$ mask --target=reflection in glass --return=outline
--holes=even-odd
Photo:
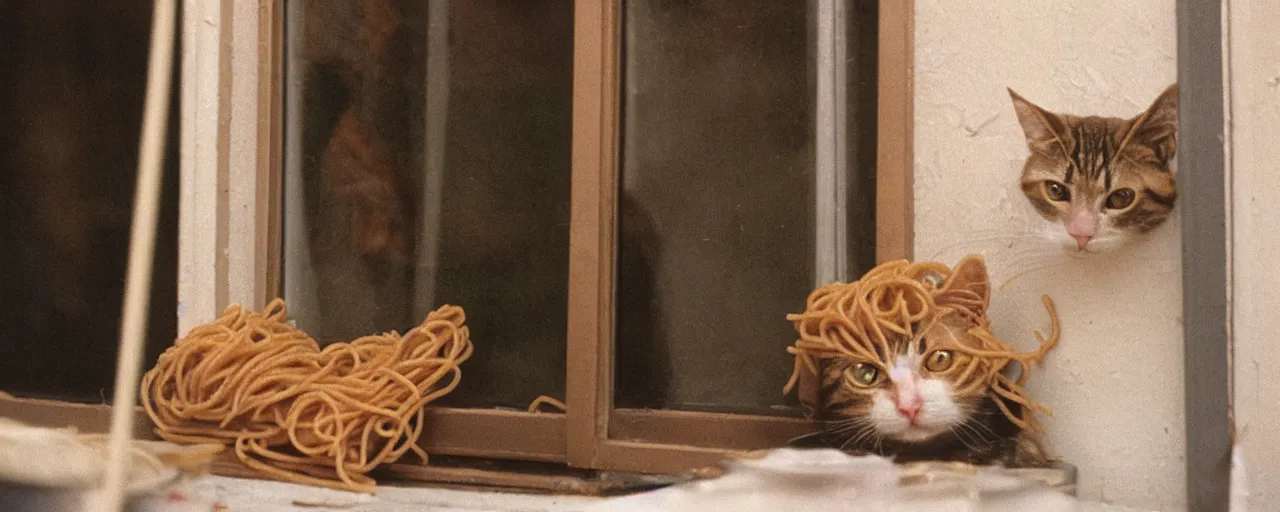
[[[876,184],[878,51],[878,14],[879,0],[839,0],[844,3],[845,43],[843,61],[845,96],[844,112],[847,177],[848,188],[846,205],[847,239],[847,279],[855,279],[876,265],[875,240]]]
[[[541,393],[563,398],[568,246],[573,2],[481,0],[451,1],[383,0],[336,2],[289,0],[286,103],[285,250],[285,296],[299,325],[323,343],[417,325],[428,311],[445,302],[466,308],[476,354],[464,364],[462,385],[441,404],[523,407]]]
[[[780,391],[793,366],[784,349],[795,337],[784,314],[801,309],[814,280],[814,90],[808,12],[791,2],[726,0],[689,1],[635,0],[624,2],[623,145],[622,152],[615,405],[633,407],[768,413],[786,404]]]

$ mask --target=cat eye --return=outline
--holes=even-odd
[[[1064,184],[1053,181],[1044,181],[1045,194],[1053,201],[1068,201],[1070,198],[1070,192]]]
[[[854,365],[850,372],[853,379],[858,385],[867,386],[874,384],[878,379],[880,375],[879,369],[877,366],[867,363],[859,363]]]
[[[946,370],[952,366],[954,360],[952,352],[947,350],[940,350],[932,352],[926,361],[926,369],[932,372],[941,372]]]
[[[1122,209],[1127,207],[1133,203],[1135,197],[1134,190],[1127,188],[1123,188],[1113,192],[1107,197],[1105,205],[1108,209]]]

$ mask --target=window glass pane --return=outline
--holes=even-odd
[[[794,364],[784,351],[795,336],[784,315],[801,309],[814,280],[814,86],[809,11],[795,3],[766,0],[636,0],[624,2],[623,133],[615,402],[617,406],[768,413],[786,405],[781,390]]]
[[[447,302],[465,308],[476,352],[463,366],[463,383],[440,404],[523,407],[541,393],[563,398],[568,250],[573,2],[543,0],[472,0],[460,1],[374,0],[355,2],[288,1],[288,63],[285,201],[285,296],[299,325],[323,343],[417,325],[429,310]]]
[[[131,223],[138,148],[147,75],[151,9],[150,2],[88,3],[72,8],[62,3],[39,0],[6,0],[0,23],[0,68],[6,71],[0,83],[0,205],[0,345],[0,390],[21,395],[100,403],[112,397]],[[178,130],[177,79],[173,84],[147,330],[147,366],[175,339],[177,312]]]
[[[876,265],[876,183],[878,60],[878,12],[879,0],[843,0],[845,7],[845,74],[846,102],[845,106],[846,162],[848,174],[848,194],[846,215],[847,227],[847,279],[856,279]]]

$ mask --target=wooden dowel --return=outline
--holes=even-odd
[[[176,19],[175,0],[155,0],[152,21],[147,82],[141,136],[122,321],[118,352],[104,486],[93,501],[94,509],[103,512],[119,512],[124,501],[134,414],[134,408],[144,352],[156,228],[161,191],[162,171],[170,92]]]

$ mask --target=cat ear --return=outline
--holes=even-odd
[[[1061,146],[1060,134],[1065,133],[1066,125],[1058,116],[1028,101],[1011,89],[1007,89],[1011,97],[1018,120],[1024,132],[1029,149],[1042,153],[1050,153],[1057,147]]]
[[[983,257],[975,254],[967,256],[954,267],[952,273],[939,290],[935,298],[936,303],[940,306],[966,309],[975,316],[980,317],[985,315],[989,303],[991,288],[988,272]]]
[[[1151,149],[1162,165],[1167,165],[1176,150],[1177,142],[1178,114],[1178,84],[1175,83],[1166,88],[1156,99],[1148,109],[1130,121],[1130,129],[1120,145],[1121,149],[1128,144],[1141,144]]]

